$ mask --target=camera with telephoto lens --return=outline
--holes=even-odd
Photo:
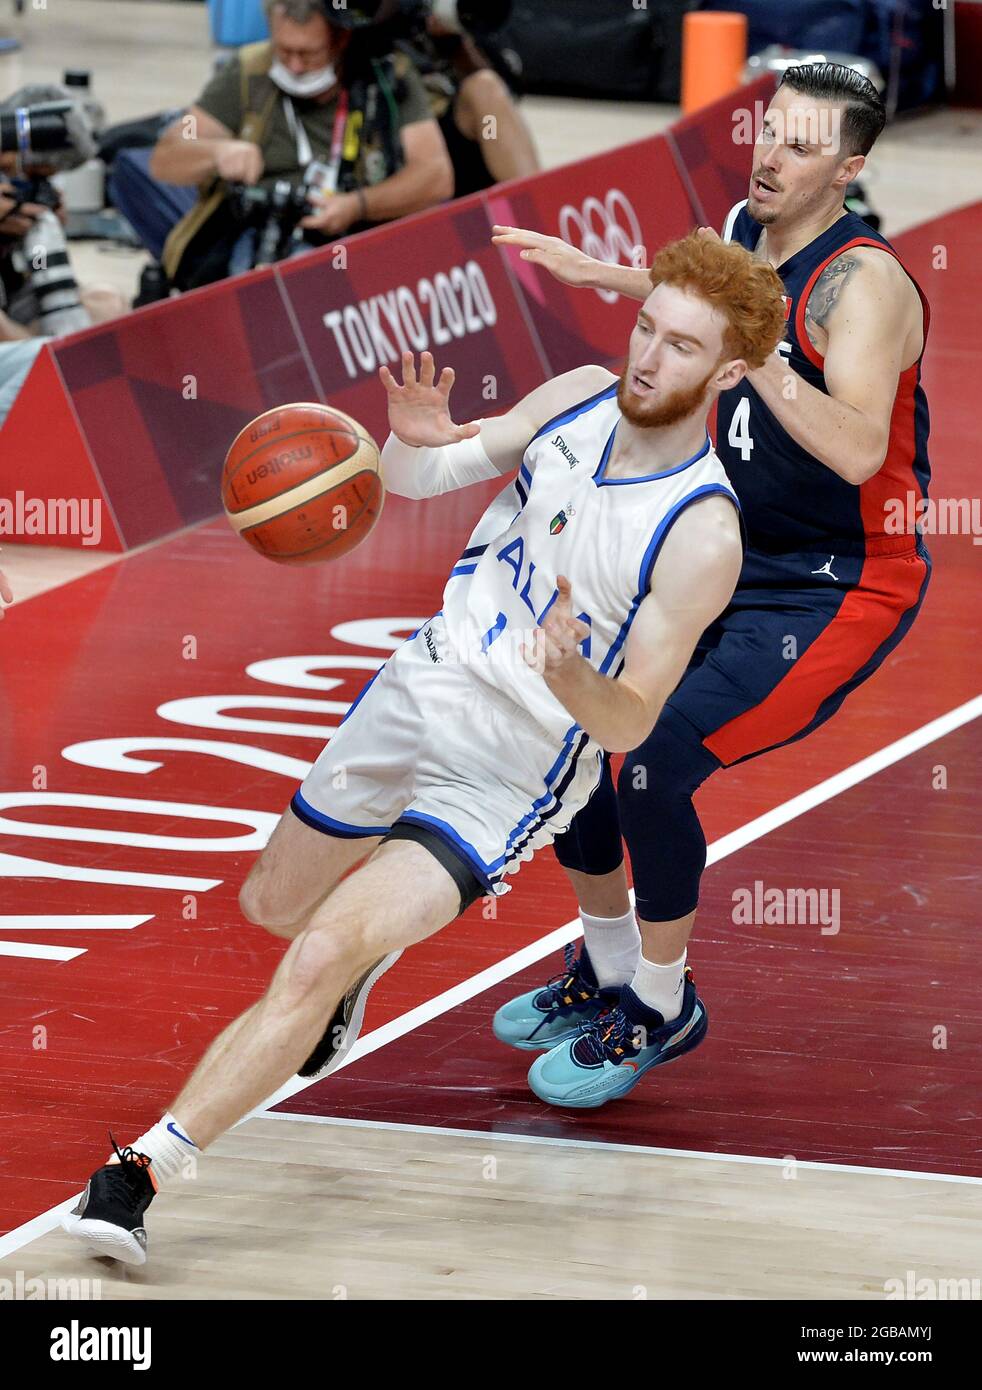
[[[21,92],[0,106],[0,153],[17,153],[23,164],[44,164],[64,169],[72,167],[94,156],[97,150],[89,122],[80,104],[69,96],[17,105]]]
[[[48,178],[40,175],[32,175],[28,177],[15,176],[3,180],[16,194],[21,204],[32,204],[49,208],[52,212],[57,211],[61,203],[61,195]],[[0,240],[21,240],[20,235],[13,236],[0,230]]]
[[[280,178],[271,188],[238,184],[230,185],[229,200],[232,213],[242,229],[254,228],[256,233],[255,249],[252,260],[253,267],[269,265],[285,258],[302,239],[298,226],[301,219],[317,210],[308,197],[314,185],[311,181],[296,183]]]
[[[3,236],[2,249],[5,267],[20,279],[9,299],[10,316],[23,323],[36,322],[42,336],[59,336],[89,326],[92,320],[81,302],[62,227],[55,210],[59,208],[62,199],[47,175],[71,170],[97,155],[92,116],[67,87],[56,84],[34,84],[23,87],[0,104],[0,153],[17,155],[17,177],[9,180],[21,202],[39,205],[43,210],[34,214],[29,231],[17,237]]]

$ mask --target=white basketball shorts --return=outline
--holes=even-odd
[[[362,691],[293,798],[292,809],[301,820],[324,833],[345,837],[385,836],[395,824],[425,828],[470,869],[489,894],[509,891],[502,879],[565,830],[599,784],[603,756],[573,722],[563,744],[540,727],[527,712],[454,659],[439,614],[400,647]]]

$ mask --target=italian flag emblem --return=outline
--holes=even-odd
[[[554,535],[558,534],[565,528],[568,519],[565,511],[561,510],[556,515],[550,523],[550,535]]]

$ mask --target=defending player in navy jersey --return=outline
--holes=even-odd
[[[647,1071],[693,1045],[671,1026],[689,1016],[692,990],[685,963],[707,845],[691,798],[711,773],[804,736],[834,714],[847,694],[872,674],[903,637],[920,607],[931,567],[920,535],[892,533],[887,521],[907,494],[926,495],[928,410],[919,375],[929,322],[926,300],[887,241],[844,207],[845,193],[886,122],[883,105],[872,83],[847,67],[824,63],[789,68],[765,116],[754,149],[747,200],[731,210],[722,233],[777,269],[783,283],[787,318],[785,339],[776,353],[719,400],[716,449],[741,500],[749,542],[737,589],[725,612],[704,633],[687,671],[648,738],[627,756],[616,794],[608,770],[597,794],[554,846],[577,892],[586,942],[578,955],[568,947],[563,971],[554,980],[507,1003],[494,1018],[495,1034],[515,1047],[543,1051],[529,1073],[537,1095],[552,1103],[586,1107],[626,1094]],[[645,272],[593,261],[561,240],[513,228],[497,228],[497,239],[569,284],[611,289],[640,299]],[[631,909],[622,857],[622,829],[632,864],[637,914]]]
[[[435,933],[482,895],[506,891],[504,879],[570,823],[601,781],[602,749],[627,749],[644,740],[683,673],[704,628],[725,609],[738,577],[743,553],[737,500],[707,435],[710,405],[773,351],[784,325],[779,279],[744,249],[691,236],[656,256],[621,380],[602,367],[583,367],[538,387],[502,417],[457,426],[450,417],[451,369],[436,377],[432,356],[403,355],[403,383],[382,368],[392,432],[381,455],[387,489],[417,499],[503,475],[515,475],[481,517],[446,584],[441,611],[398,649],[360,696],[296,793],[243,887],[240,902],[248,919],[292,941],[265,995],[221,1034],[160,1122],[97,1171],[65,1227],[99,1253],[142,1264],[147,1244],[143,1217],[160,1179],[180,1174],[189,1154],[209,1144],[300,1070],[308,1077],[337,1067],[358,1035],[368,990],[406,947]],[[706,1021],[691,991],[689,1014],[671,1026],[678,1048],[697,1043]]]

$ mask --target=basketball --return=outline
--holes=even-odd
[[[226,454],[222,477],[222,501],[230,524],[256,552],[278,563],[299,565],[338,558],[350,552],[370,534],[381,512],[384,490],[379,471],[379,447],[358,421],[337,410],[315,403],[294,403],[263,412],[240,431]]]

